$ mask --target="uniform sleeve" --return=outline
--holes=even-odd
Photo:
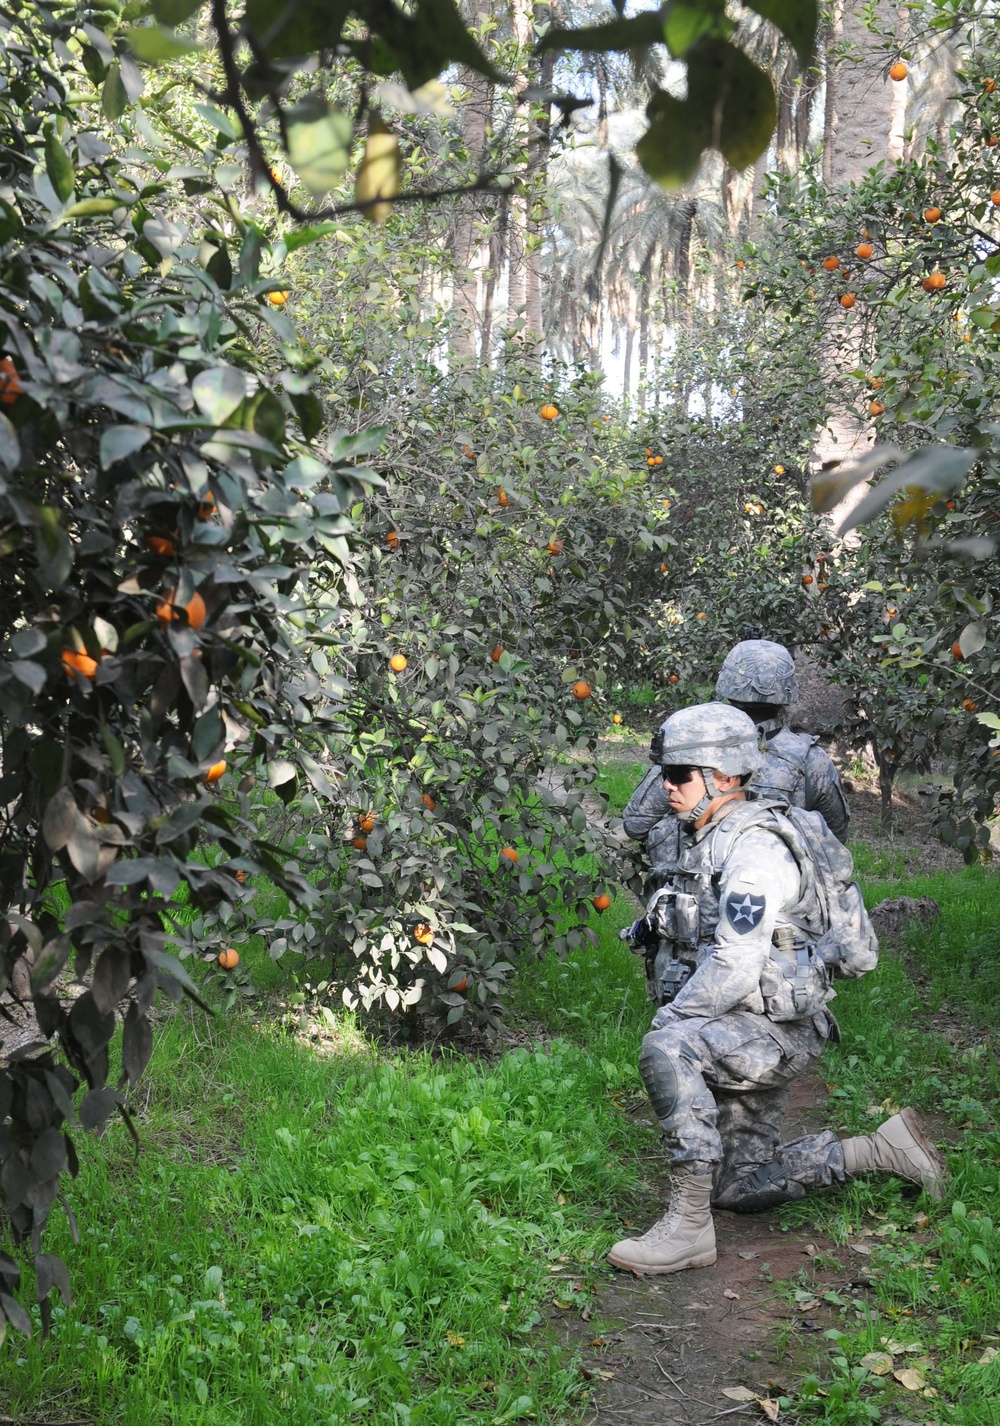
[[[775,835],[759,830],[741,838],[721,870],[719,916],[714,948],[675,998],[669,1009],[683,1017],[703,1016],[713,1018],[734,1009],[757,992],[779,913],[798,899],[800,878],[796,861],[786,845]]]
[[[665,816],[672,813],[668,797],[663,787],[663,778],[659,767],[652,767],[632,795],[623,813],[623,823],[626,833],[630,838],[641,841],[645,839],[654,826]]]
[[[850,812],[837,770],[829,756],[820,746],[813,746],[808,755],[805,768],[805,808],[820,812],[830,829],[841,842],[846,841],[850,820]]]

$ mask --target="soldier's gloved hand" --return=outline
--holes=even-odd
[[[652,736],[650,741],[649,756],[649,761],[654,764],[658,764],[662,761],[663,739],[662,727],[656,731]]]
[[[663,1028],[670,1024],[677,1023],[683,1018],[675,1012],[669,1004],[658,1008],[654,1015],[651,1026],[651,1030],[658,1030]]]
[[[645,920],[655,938],[669,938],[677,932],[671,914],[673,907],[673,890],[668,887],[662,887],[654,893],[646,907]]]
[[[624,939],[628,941],[633,947],[652,947],[658,944],[656,936],[652,932],[650,927],[645,917],[640,917],[634,921],[628,930],[624,935]]]

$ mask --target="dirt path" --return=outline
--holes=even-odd
[[[856,1255],[808,1231],[782,1231],[774,1214],[748,1215],[716,1212],[718,1260],[714,1267],[661,1277],[641,1278],[612,1270],[599,1290],[589,1321],[562,1322],[565,1342],[582,1353],[592,1384],[592,1397],[579,1426],[702,1426],[720,1419],[766,1419],[756,1399],[775,1399],[818,1362],[826,1329],[836,1324],[844,1297],[864,1293],[864,1245]],[[813,1074],[796,1086],[786,1124],[787,1138],[827,1126],[825,1084]],[[623,1232],[643,1232],[649,1223],[623,1222]],[[724,1393],[741,1388],[756,1398],[742,1401]],[[825,1301],[822,1294],[831,1294],[839,1301]]]

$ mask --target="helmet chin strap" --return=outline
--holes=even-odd
[[[688,811],[677,812],[677,820],[686,824],[693,824],[706,812],[715,798],[724,794],[724,790],[717,785],[713,769],[702,766],[699,770],[702,774],[706,790],[704,795],[694,807]]]

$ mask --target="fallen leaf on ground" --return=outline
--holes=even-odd
[[[462,1335],[454,1333],[450,1330],[446,1332],[446,1338],[448,1345],[457,1348],[463,1348],[465,1345],[465,1339]]]
[[[808,1299],[808,1301],[798,1304],[798,1310],[802,1313],[808,1312],[818,1307],[820,1302],[815,1298]]]
[[[917,1354],[924,1350],[922,1346],[919,1342],[906,1344],[898,1342],[897,1340],[886,1337],[882,1337],[880,1340],[886,1351],[893,1355],[910,1354]]]
[[[860,1360],[859,1365],[876,1375],[885,1375],[893,1369],[893,1358],[889,1353],[873,1351],[866,1354]]]
[[[815,1257],[819,1255],[819,1250],[814,1243],[808,1243],[802,1250],[803,1253],[811,1257]]]
[[[977,1360],[979,1365],[987,1365],[992,1362],[1000,1355],[997,1348],[990,1346],[985,1348],[982,1354]]]
[[[927,1385],[926,1379],[922,1373],[913,1368],[907,1368],[902,1370],[898,1370],[893,1373],[896,1380],[908,1390],[913,1391],[923,1390]]]
[[[915,1215],[912,1221],[913,1227],[920,1229],[926,1228],[930,1223],[930,1217],[925,1213],[922,1212]]]
[[[726,1288],[723,1295],[726,1299],[733,1300],[739,1300],[740,1295],[728,1288]]]
[[[607,1344],[604,1338],[598,1337],[591,1340],[590,1345],[595,1348],[604,1348]]]
[[[849,1246],[852,1251],[860,1255],[866,1256],[870,1256],[872,1250],[869,1246],[859,1243],[850,1243]]]
[[[777,1421],[779,1417],[779,1404],[778,1400],[757,1398],[757,1404],[761,1409],[766,1418],[772,1421]]]
[[[742,1250],[738,1252],[738,1258],[745,1260],[750,1260],[758,1258],[760,1256],[759,1252],[750,1250]]]
[[[738,1386],[722,1389],[722,1394],[729,1399],[737,1402],[744,1403],[754,1402],[758,1400],[754,1392],[743,1386]]]

